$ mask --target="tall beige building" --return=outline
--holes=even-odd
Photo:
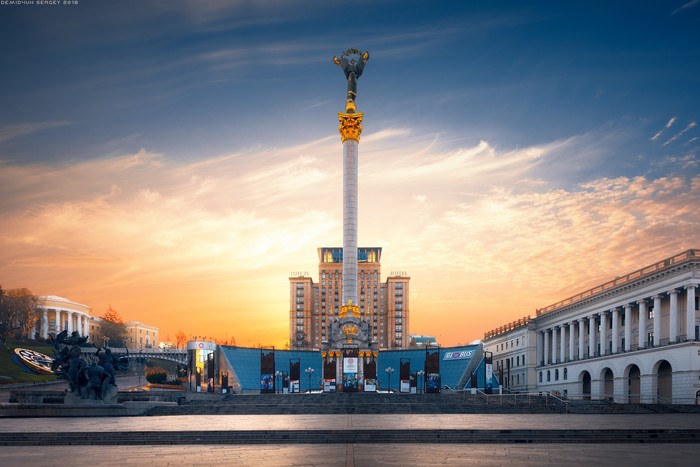
[[[343,298],[343,247],[324,247],[318,248],[319,264],[318,280],[317,284],[307,273],[294,273],[289,277],[290,285],[290,349],[320,349],[329,336],[330,323],[338,318]],[[357,296],[361,319],[369,323],[372,341],[381,349],[394,349],[407,348],[409,344],[409,318],[410,314],[409,291],[410,277],[403,271],[394,271],[388,276],[385,282],[381,282],[381,247],[358,247]]]

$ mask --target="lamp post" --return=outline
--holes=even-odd
[[[316,370],[310,367],[309,367],[304,370],[307,375],[308,375],[309,383],[308,385],[309,387],[308,391],[311,392],[311,378],[315,371]]]
[[[419,388],[420,386],[420,382],[425,373],[423,370],[418,370],[417,373],[419,384]],[[421,390],[421,393],[425,392],[424,391],[424,386]],[[424,379],[423,380],[424,382]]]
[[[388,380],[388,392],[391,392],[391,376],[395,370],[391,367],[387,367],[385,370],[386,374],[387,372]]]
[[[278,383],[281,381],[282,372],[278,370],[275,373],[276,379],[276,392],[279,393],[281,384],[277,384]]]
[[[144,367],[143,363],[142,350],[143,349],[139,348],[139,356],[138,363],[139,361],[138,372],[138,382],[139,390],[141,387],[141,378],[143,371]]]

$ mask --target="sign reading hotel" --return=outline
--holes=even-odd
[[[473,350],[466,350],[464,351],[447,352],[444,356],[442,361],[453,360],[470,359],[473,355]]]

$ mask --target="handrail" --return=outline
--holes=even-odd
[[[677,265],[685,262],[700,259],[700,255],[696,249],[691,249],[630,273],[624,276],[619,276],[612,280],[543,308],[536,309],[536,316],[540,316],[551,312],[562,307],[596,295],[611,289],[648,275]]]

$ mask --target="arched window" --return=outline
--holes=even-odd
[[[566,380],[568,379],[568,372],[567,368],[564,368],[563,371],[563,379]]]
[[[557,369],[555,369],[555,381],[558,381],[559,379],[559,370]]]
[[[543,374],[541,370],[539,373],[539,382],[541,383],[543,380]]]
[[[551,380],[551,371],[549,370],[547,370],[547,382],[550,382]]]

